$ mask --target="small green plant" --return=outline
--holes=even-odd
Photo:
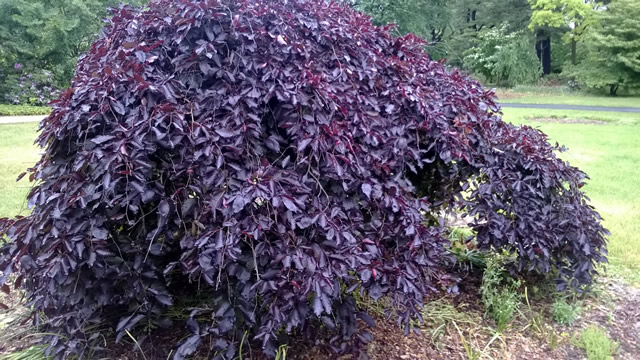
[[[467,339],[462,332],[458,326],[454,321],[453,323],[460,337],[462,345],[463,345],[468,360],[475,360],[479,358],[482,354],[483,353],[477,350],[476,350],[472,343],[469,341]]]
[[[543,314],[533,309],[529,300],[529,294],[528,287],[525,287],[524,292],[524,297],[527,308],[526,313],[521,311],[521,315],[529,321],[525,329],[530,328],[538,338],[544,341],[547,341],[549,345],[549,350],[553,351],[559,344],[562,339],[556,332],[553,327],[545,322]]]
[[[467,325],[475,325],[474,319],[468,314],[458,309],[444,298],[441,298],[425,304],[421,312],[424,323],[422,328],[428,332],[431,333],[432,343],[437,346],[439,339],[447,333],[447,329],[450,324],[454,322]]]
[[[449,239],[453,242],[463,242],[468,239],[474,236],[475,235],[472,229],[471,229],[467,227],[451,227],[449,235]]]
[[[580,315],[581,309],[581,303],[570,304],[564,298],[555,300],[552,306],[552,316],[554,321],[559,324],[564,325],[570,325],[574,323]]]
[[[486,254],[475,248],[475,244],[469,240],[475,236],[475,234],[471,229],[466,227],[454,227],[450,229],[449,239],[451,243],[449,250],[456,258],[457,265],[465,271],[470,271],[476,268],[484,268],[486,265]]]
[[[541,338],[545,338],[547,334],[546,328],[543,319],[543,315],[539,312],[534,311],[530,304],[529,297],[529,292],[527,287],[525,287],[524,292],[524,296],[525,302],[527,306],[528,314],[521,313],[529,322],[528,326]]]
[[[591,325],[580,333],[579,337],[575,340],[574,344],[585,351],[588,359],[591,360],[606,360],[613,359],[613,355],[616,351],[618,344],[609,338],[605,331],[601,328],[595,325]]]
[[[242,360],[244,359],[243,354],[243,350],[245,341],[249,332],[245,331],[243,336],[240,342],[239,348],[238,349],[239,353],[237,358],[238,360]]]
[[[559,338],[557,334],[554,332],[552,332],[549,337],[549,348],[552,352],[553,351],[557,348],[559,342]]]
[[[147,360],[146,356],[145,356],[144,352],[136,338],[127,330],[124,331],[135,344],[141,355],[143,359],[143,360]]]
[[[280,346],[277,351],[276,354],[275,360],[286,360],[287,358],[287,354],[289,347],[288,345],[283,345],[285,344],[281,345]]]
[[[521,296],[518,292],[521,282],[508,276],[504,268],[505,256],[499,254],[498,256],[487,258],[486,266],[481,287],[480,289],[482,300],[486,310],[486,314],[492,317],[496,322],[498,332],[503,332],[518,310],[520,304]]]
[[[528,296],[530,300],[537,301],[542,301],[546,302],[552,298],[557,292],[555,280],[558,275],[557,271],[553,270],[548,275],[542,276],[533,276],[527,277],[524,284],[523,284],[528,292]]]
[[[45,354],[46,346],[42,345],[36,345],[22,350],[10,353],[0,355],[0,360],[45,360],[49,359]]]
[[[493,343],[496,340],[500,337],[500,333],[496,332],[491,338],[485,346],[481,349],[477,346],[471,341],[472,337],[473,330],[470,330],[469,337],[466,337],[458,326],[454,320],[453,324],[458,333],[466,355],[468,360],[476,360],[486,355],[487,351]]]

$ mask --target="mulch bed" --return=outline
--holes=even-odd
[[[503,334],[496,335],[494,322],[484,317],[483,308],[478,295],[479,278],[471,277],[464,280],[460,293],[432,299],[433,317],[426,313],[427,324],[421,328],[420,334],[412,333],[405,337],[402,330],[392,321],[378,317],[376,327],[371,329],[375,340],[366,347],[367,355],[374,360],[409,359],[468,359],[467,350],[478,355],[478,359],[531,360],[560,360],[587,359],[584,351],[575,347],[573,339],[587,326],[595,324],[605,329],[611,339],[619,344],[615,359],[640,359],[640,290],[630,286],[621,281],[605,278],[600,279],[595,292],[583,300],[583,310],[578,320],[571,326],[558,325],[551,320],[551,299],[529,295],[531,309],[525,303],[520,308],[521,313]],[[16,318],[0,337],[0,353],[21,349],[33,344],[33,337],[13,337],[10,342],[4,341],[8,335],[22,331],[27,335],[29,324],[18,325],[18,319],[27,313],[19,305],[19,297],[2,295],[2,302],[11,305],[11,310],[0,313],[0,319],[11,317]],[[181,329],[157,332],[141,344],[147,360],[166,359],[172,345],[186,333]],[[351,356],[336,357],[324,347],[315,346],[304,339],[291,339],[287,359],[337,360],[355,358]],[[144,359],[130,340],[118,345],[109,345],[109,358],[124,360]],[[245,347],[243,358],[248,359],[263,359]],[[537,314],[541,314],[542,324],[536,328],[531,321]],[[446,309],[445,316],[439,313]]]
[[[479,322],[472,324],[465,324],[459,327],[466,341],[482,359],[563,360],[586,359],[584,351],[575,347],[573,339],[587,326],[595,324],[605,329],[611,339],[619,344],[615,359],[640,359],[640,289],[634,288],[618,280],[602,279],[598,297],[590,297],[584,300],[584,308],[579,319],[572,326],[562,326],[552,322],[550,312],[551,304],[549,299],[530,300],[532,314],[525,304],[521,306],[522,314],[511,325],[509,329],[487,346],[495,334],[493,330],[496,326],[493,322],[482,317],[482,309],[477,296],[461,294],[451,299],[457,307]],[[375,342],[369,346],[370,354],[373,359],[467,359],[465,349],[460,334],[452,324],[446,324],[446,334],[435,343],[427,330],[421,335],[402,336],[401,331],[391,324],[382,322],[375,331]],[[537,313],[543,313],[543,331],[534,330],[530,320]]]

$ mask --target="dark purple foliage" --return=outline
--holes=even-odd
[[[33,307],[47,316],[49,331],[59,331],[68,338],[48,337],[58,358],[66,351],[84,354],[86,344],[100,337],[86,328],[108,321],[119,336],[143,323],[166,326],[165,315],[176,299],[204,292],[208,301],[193,309],[186,325],[192,335],[178,346],[176,358],[186,357],[207,340],[221,356],[231,358],[246,329],[267,354],[273,354],[279,334],[296,332],[311,335],[322,325],[335,336],[329,341],[337,352],[349,351],[347,344],[366,342],[372,335],[355,329],[358,318],[371,325],[371,316],[357,310],[353,290],[376,299],[388,295],[402,325],[417,315],[425,293],[449,289],[455,283],[446,271],[449,262],[443,225],[436,216],[445,210],[461,210],[477,216],[474,226],[481,246],[518,252],[522,269],[545,273],[557,267],[562,279],[581,284],[590,282],[594,263],[604,261],[605,231],[579,189],[585,175],[556,158],[543,133],[502,123],[493,96],[477,83],[428,59],[423,42],[414,36],[395,38],[346,5],[315,0],[207,0],[158,0],[143,12],[124,7],[116,13],[104,35],[79,62],[71,88],[54,103],[53,113],[44,121],[38,142],[47,152],[30,172],[36,184],[29,196],[30,217],[4,223],[12,242],[3,247],[1,262],[4,278],[18,272]]]

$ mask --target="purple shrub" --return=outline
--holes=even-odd
[[[373,325],[372,317],[356,308],[353,291],[376,300],[386,295],[407,332],[411,318],[418,317],[423,295],[456,285],[446,270],[450,260],[443,226],[436,216],[443,210],[466,211],[477,218],[473,224],[481,247],[517,252],[521,270],[544,273],[557,268],[562,283],[589,284],[596,262],[605,261],[605,229],[579,189],[585,175],[557,158],[542,132],[501,122],[493,93],[461,74],[429,60],[421,40],[412,35],[394,39],[386,28],[372,26],[369,18],[344,5],[316,0],[207,1],[185,0],[157,0],[142,12],[126,7],[117,11],[102,37],[79,62],[71,88],[54,101],[52,114],[42,123],[39,141],[46,154],[29,172],[36,184],[29,196],[32,215],[3,223],[10,241],[2,249],[3,283],[10,274],[16,274],[33,308],[46,316],[48,330],[65,336],[47,336],[52,354],[60,358],[71,352],[86,357],[87,345],[100,336],[85,330],[97,324],[111,324],[119,337],[140,324],[163,326],[176,299],[195,293],[206,293],[207,301],[192,309],[186,325],[192,335],[177,346],[176,359],[190,355],[200,346],[210,346],[221,356],[232,357],[246,329],[252,341],[272,356],[281,333],[315,334],[321,326],[333,336],[328,343],[338,352],[349,352],[372,336],[356,326],[358,319]]]

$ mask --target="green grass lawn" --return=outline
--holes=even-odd
[[[539,128],[549,135],[551,139],[567,146],[569,151],[562,154],[563,158],[587,173],[592,178],[584,189],[594,205],[604,218],[606,227],[611,231],[609,247],[610,272],[640,285],[640,180],[640,114],[628,114],[624,113],[545,110],[533,109],[504,109],[504,119],[513,123],[521,123],[531,125]],[[605,125],[544,122],[532,122],[529,118],[553,118],[563,120],[574,118],[601,119],[610,123]]]
[[[515,123],[524,123],[538,127],[547,133],[551,139],[567,146],[570,151],[561,155],[572,164],[587,172],[592,179],[584,189],[591,198],[594,205],[605,219],[605,224],[612,233],[609,244],[610,262],[609,271],[640,285],[640,180],[640,114],[530,109],[512,109],[503,109],[505,120]],[[35,137],[36,123],[22,124],[0,125],[0,217],[11,216],[25,212],[25,197],[31,185],[26,179],[16,183],[15,178],[38,159],[38,149],[32,144]],[[604,121],[606,125],[561,123],[569,119],[584,119]],[[534,122],[530,118],[546,118],[560,122]]]
[[[497,89],[496,92],[501,102],[510,103],[547,104],[581,105],[596,106],[619,107],[635,107],[640,108],[640,96],[618,96],[614,97],[601,95],[587,95],[575,92],[564,91],[551,87],[547,89],[540,87],[528,89]]]
[[[31,184],[26,178],[16,183],[17,176],[35,163],[38,159],[38,149],[33,143],[36,136],[37,123],[24,123],[22,124],[6,124],[0,125],[0,217],[7,217],[25,213],[26,204],[25,198],[30,188]]]
[[[635,107],[640,108],[640,97],[617,97],[595,96],[565,95],[530,95],[524,94],[524,96],[507,98],[501,101],[511,103],[549,104],[583,105],[594,106],[623,107]]]

